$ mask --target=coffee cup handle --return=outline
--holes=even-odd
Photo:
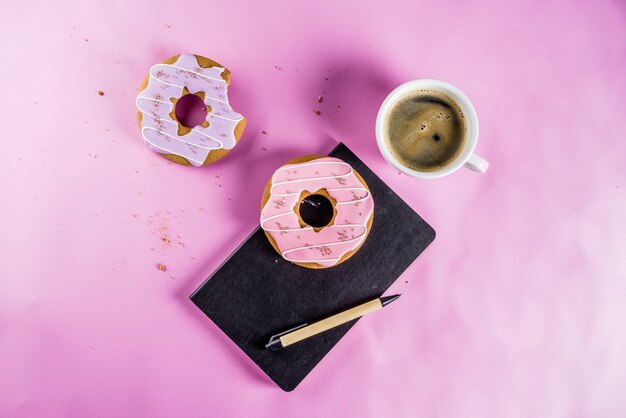
[[[473,171],[481,173],[485,173],[489,166],[489,162],[476,154],[472,154],[465,164],[466,167]]]

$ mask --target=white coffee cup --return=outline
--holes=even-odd
[[[381,153],[388,162],[401,171],[409,175],[420,178],[438,178],[449,174],[464,166],[474,171],[484,173],[490,165],[487,161],[474,153],[478,138],[479,127],[476,112],[472,104],[465,94],[457,88],[446,82],[434,79],[417,79],[402,84],[390,93],[383,102],[378,113],[376,123],[376,138]],[[466,138],[463,149],[456,159],[447,165],[435,171],[420,171],[412,169],[404,165],[393,156],[387,145],[384,126],[388,113],[399,100],[418,90],[433,90],[438,91],[448,96],[458,104],[465,118],[466,124]]]

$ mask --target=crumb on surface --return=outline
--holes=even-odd
[[[318,96],[317,101],[319,103],[321,103],[323,101],[323,97],[322,96]]]
[[[268,135],[267,131],[262,131],[261,133],[264,135]]]
[[[338,104],[337,107],[338,108],[342,107]]]
[[[325,80],[327,81],[330,79],[327,77],[325,77]]]
[[[164,263],[159,263],[158,266],[157,266],[160,271],[166,271],[166,267]]]
[[[261,147],[262,152],[263,151],[266,151],[268,149],[264,147]]]
[[[101,90],[98,90],[97,92],[99,96],[103,96],[104,94],[105,93]]]
[[[320,114],[321,116],[321,111],[317,110],[314,110],[314,113],[319,116]]]

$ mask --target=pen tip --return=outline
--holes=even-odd
[[[398,299],[401,295],[402,294],[395,294],[397,295],[386,296],[380,297],[380,300],[383,307]]]

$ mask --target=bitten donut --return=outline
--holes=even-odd
[[[331,157],[310,156],[296,159],[281,167],[275,172],[267,185],[262,199],[260,223],[273,247],[288,261],[307,268],[325,268],[337,265],[351,257],[361,246],[367,237],[373,220],[374,204],[371,194],[364,180],[350,165],[339,159]]]
[[[224,157],[238,142],[245,128],[246,119],[231,108],[228,98],[227,87],[230,82],[230,72],[220,64],[205,57],[189,54],[181,54],[173,57],[153,66],[140,87],[136,101],[138,119],[143,138],[150,149],[179,164],[197,166],[207,165]],[[205,104],[207,113],[206,118],[201,124],[194,127],[184,126],[176,116],[176,105],[181,98],[189,94],[194,94]]]

